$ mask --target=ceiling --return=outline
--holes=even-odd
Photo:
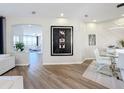
[[[117,4],[118,3],[77,3],[73,4],[69,3],[63,4],[65,3],[35,3],[27,4],[29,3],[21,4],[15,4],[17,3],[11,4],[2,4],[1,2],[0,7],[0,15],[5,16],[23,17],[25,16],[28,17],[32,16],[35,17],[49,18],[53,18],[60,17],[60,13],[64,13],[64,17],[71,18],[73,18],[81,20],[88,22],[93,21],[91,20],[104,21],[114,19],[120,17],[121,17],[122,14],[124,14],[124,7],[116,8]],[[36,11],[36,15],[35,13],[33,16],[32,11]],[[88,15],[88,17],[84,17],[84,15]]]

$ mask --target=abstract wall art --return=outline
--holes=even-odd
[[[72,56],[73,54],[73,26],[51,26],[51,56]]]
[[[96,35],[94,34],[90,34],[88,35],[89,37],[89,46],[95,46],[96,44]]]

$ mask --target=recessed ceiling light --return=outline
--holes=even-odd
[[[86,14],[83,16],[87,18],[89,16]]]
[[[120,15],[123,16],[124,16],[124,14]]]
[[[64,15],[64,13],[61,13],[60,16],[63,17]]]
[[[96,22],[96,20],[93,20],[93,22]]]
[[[36,14],[36,11],[32,11],[32,14]]]

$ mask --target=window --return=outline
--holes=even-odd
[[[23,42],[25,47],[25,48],[36,47],[37,45],[37,37],[36,36],[26,35],[18,36],[20,35],[14,35],[13,40],[13,46],[15,49],[15,44],[18,42]]]
[[[30,36],[27,35],[23,36],[23,42],[25,46],[36,46],[37,44],[36,36]]]
[[[14,36],[13,38],[13,42],[14,46],[18,41],[19,43],[19,36]]]

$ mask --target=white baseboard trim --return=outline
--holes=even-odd
[[[56,63],[52,62],[50,63],[48,62],[44,63],[43,61],[43,65],[60,65],[73,64],[80,64],[87,60],[94,60],[96,58],[85,58],[81,61],[80,61],[76,62],[78,61],[72,62],[62,62]]]
[[[95,60],[95,58],[84,58],[83,62],[87,60]]]
[[[81,61],[77,62],[66,62],[62,63],[64,62],[54,63],[55,62],[51,63],[53,62],[49,63],[43,63],[43,65],[60,65],[73,64],[81,64],[83,62]]]
[[[82,62],[82,63],[86,61],[87,60],[95,60],[95,58],[84,58]]]
[[[16,64],[16,66],[29,66],[31,64]]]

